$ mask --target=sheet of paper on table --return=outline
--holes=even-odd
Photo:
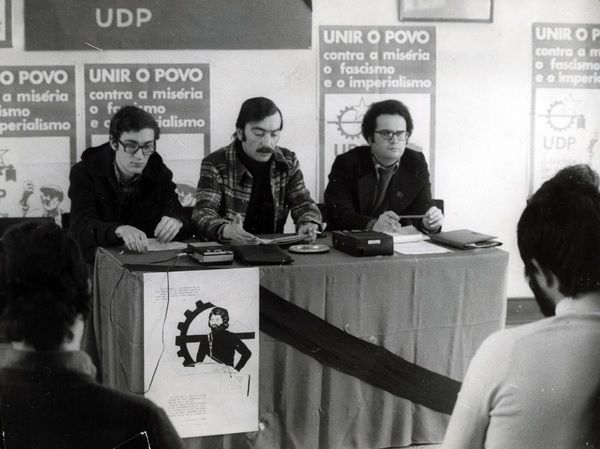
[[[392,235],[394,244],[413,242],[417,242],[425,240],[429,240],[429,236],[417,230],[413,225],[401,227],[400,231],[394,232],[385,232],[385,234]]]
[[[426,241],[420,241],[414,242],[402,243],[394,244],[394,250],[395,252],[407,255],[429,254],[448,253],[452,252],[452,250],[442,247]]]
[[[144,292],[143,324],[144,328],[144,368],[145,396],[164,409],[181,438],[258,431],[259,319],[259,268],[239,268],[223,270],[187,271],[143,274]],[[211,315],[219,308],[219,320],[211,324]]]
[[[148,238],[148,251],[154,251],[177,250],[182,250],[187,249],[188,245],[187,243],[180,242],[174,241],[167,243],[160,243],[154,238]],[[194,242],[189,244],[195,247],[212,246],[219,246],[219,243],[213,242]]]

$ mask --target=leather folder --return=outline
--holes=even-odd
[[[503,243],[493,240],[497,237],[465,229],[430,234],[430,240],[437,243],[441,243],[455,248],[464,249],[486,248],[499,246]]]
[[[231,246],[237,259],[242,263],[249,265],[273,265],[290,264],[295,260],[277,245],[275,244],[259,244],[257,245],[247,245]]]

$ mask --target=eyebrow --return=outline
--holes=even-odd
[[[127,139],[121,142],[126,143],[132,143],[140,145],[147,145],[147,144],[155,142],[155,139],[150,140],[142,143],[136,140],[132,139]]]
[[[265,132],[269,132],[271,133],[281,131],[281,127],[277,129],[273,130],[270,130],[259,127],[255,126],[257,127],[252,127],[251,130],[259,130]]]

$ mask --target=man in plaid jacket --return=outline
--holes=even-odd
[[[203,160],[192,219],[199,236],[212,241],[229,241],[240,244],[257,242],[256,234],[281,233],[290,210],[298,233],[305,234],[307,243],[313,241],[322,224],[321,213],[306,188],[296,155],[290,150],[277,146],[283,124],[282,113],[272,100],[262,97],[247,99],[242,106],[236,122],[235,139],[231,144],[212,153]]]

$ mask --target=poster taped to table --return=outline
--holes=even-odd
[[[257,267],[223,270],[144,273],[144,395],[164,409],[182,438],[258,431],[259,313],[259,275]]]

